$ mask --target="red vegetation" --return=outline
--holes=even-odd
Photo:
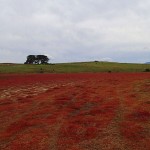
[[[0,149],[5,150],[79,150],[110,149],[125,149],[150,150],[150,99],[149,101],[150,93],[150,73],[99,73],[92,74],[92,73],[80,74],[50,74],[6,75],[0,75]]]

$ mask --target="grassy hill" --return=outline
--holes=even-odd
[[[109,72],[107,71],[116,72],[143,72],[146,70],[150,71],[150,64],[138,64],[124,63],[106,62],[77,62],[75,63],[61,63],[45,65],[34,65],[16,64],[0,64],[0,73],[70,73],[89,72]]]

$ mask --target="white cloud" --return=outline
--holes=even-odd
[[[104,58],[102,58],[98,61],[104,61],[109,62],[113,62],[113,59],[108,57]]]

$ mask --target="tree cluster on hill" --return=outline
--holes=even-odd
[[[48,64],[49,58],[47,56],[43,55],[28,55],[27,58],[26,62],[23,64]]]

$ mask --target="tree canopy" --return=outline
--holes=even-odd
[[[26,62],[23,64],[47,64],[49,60],[49,58],[45,55],[28,55],[27,58]]]

